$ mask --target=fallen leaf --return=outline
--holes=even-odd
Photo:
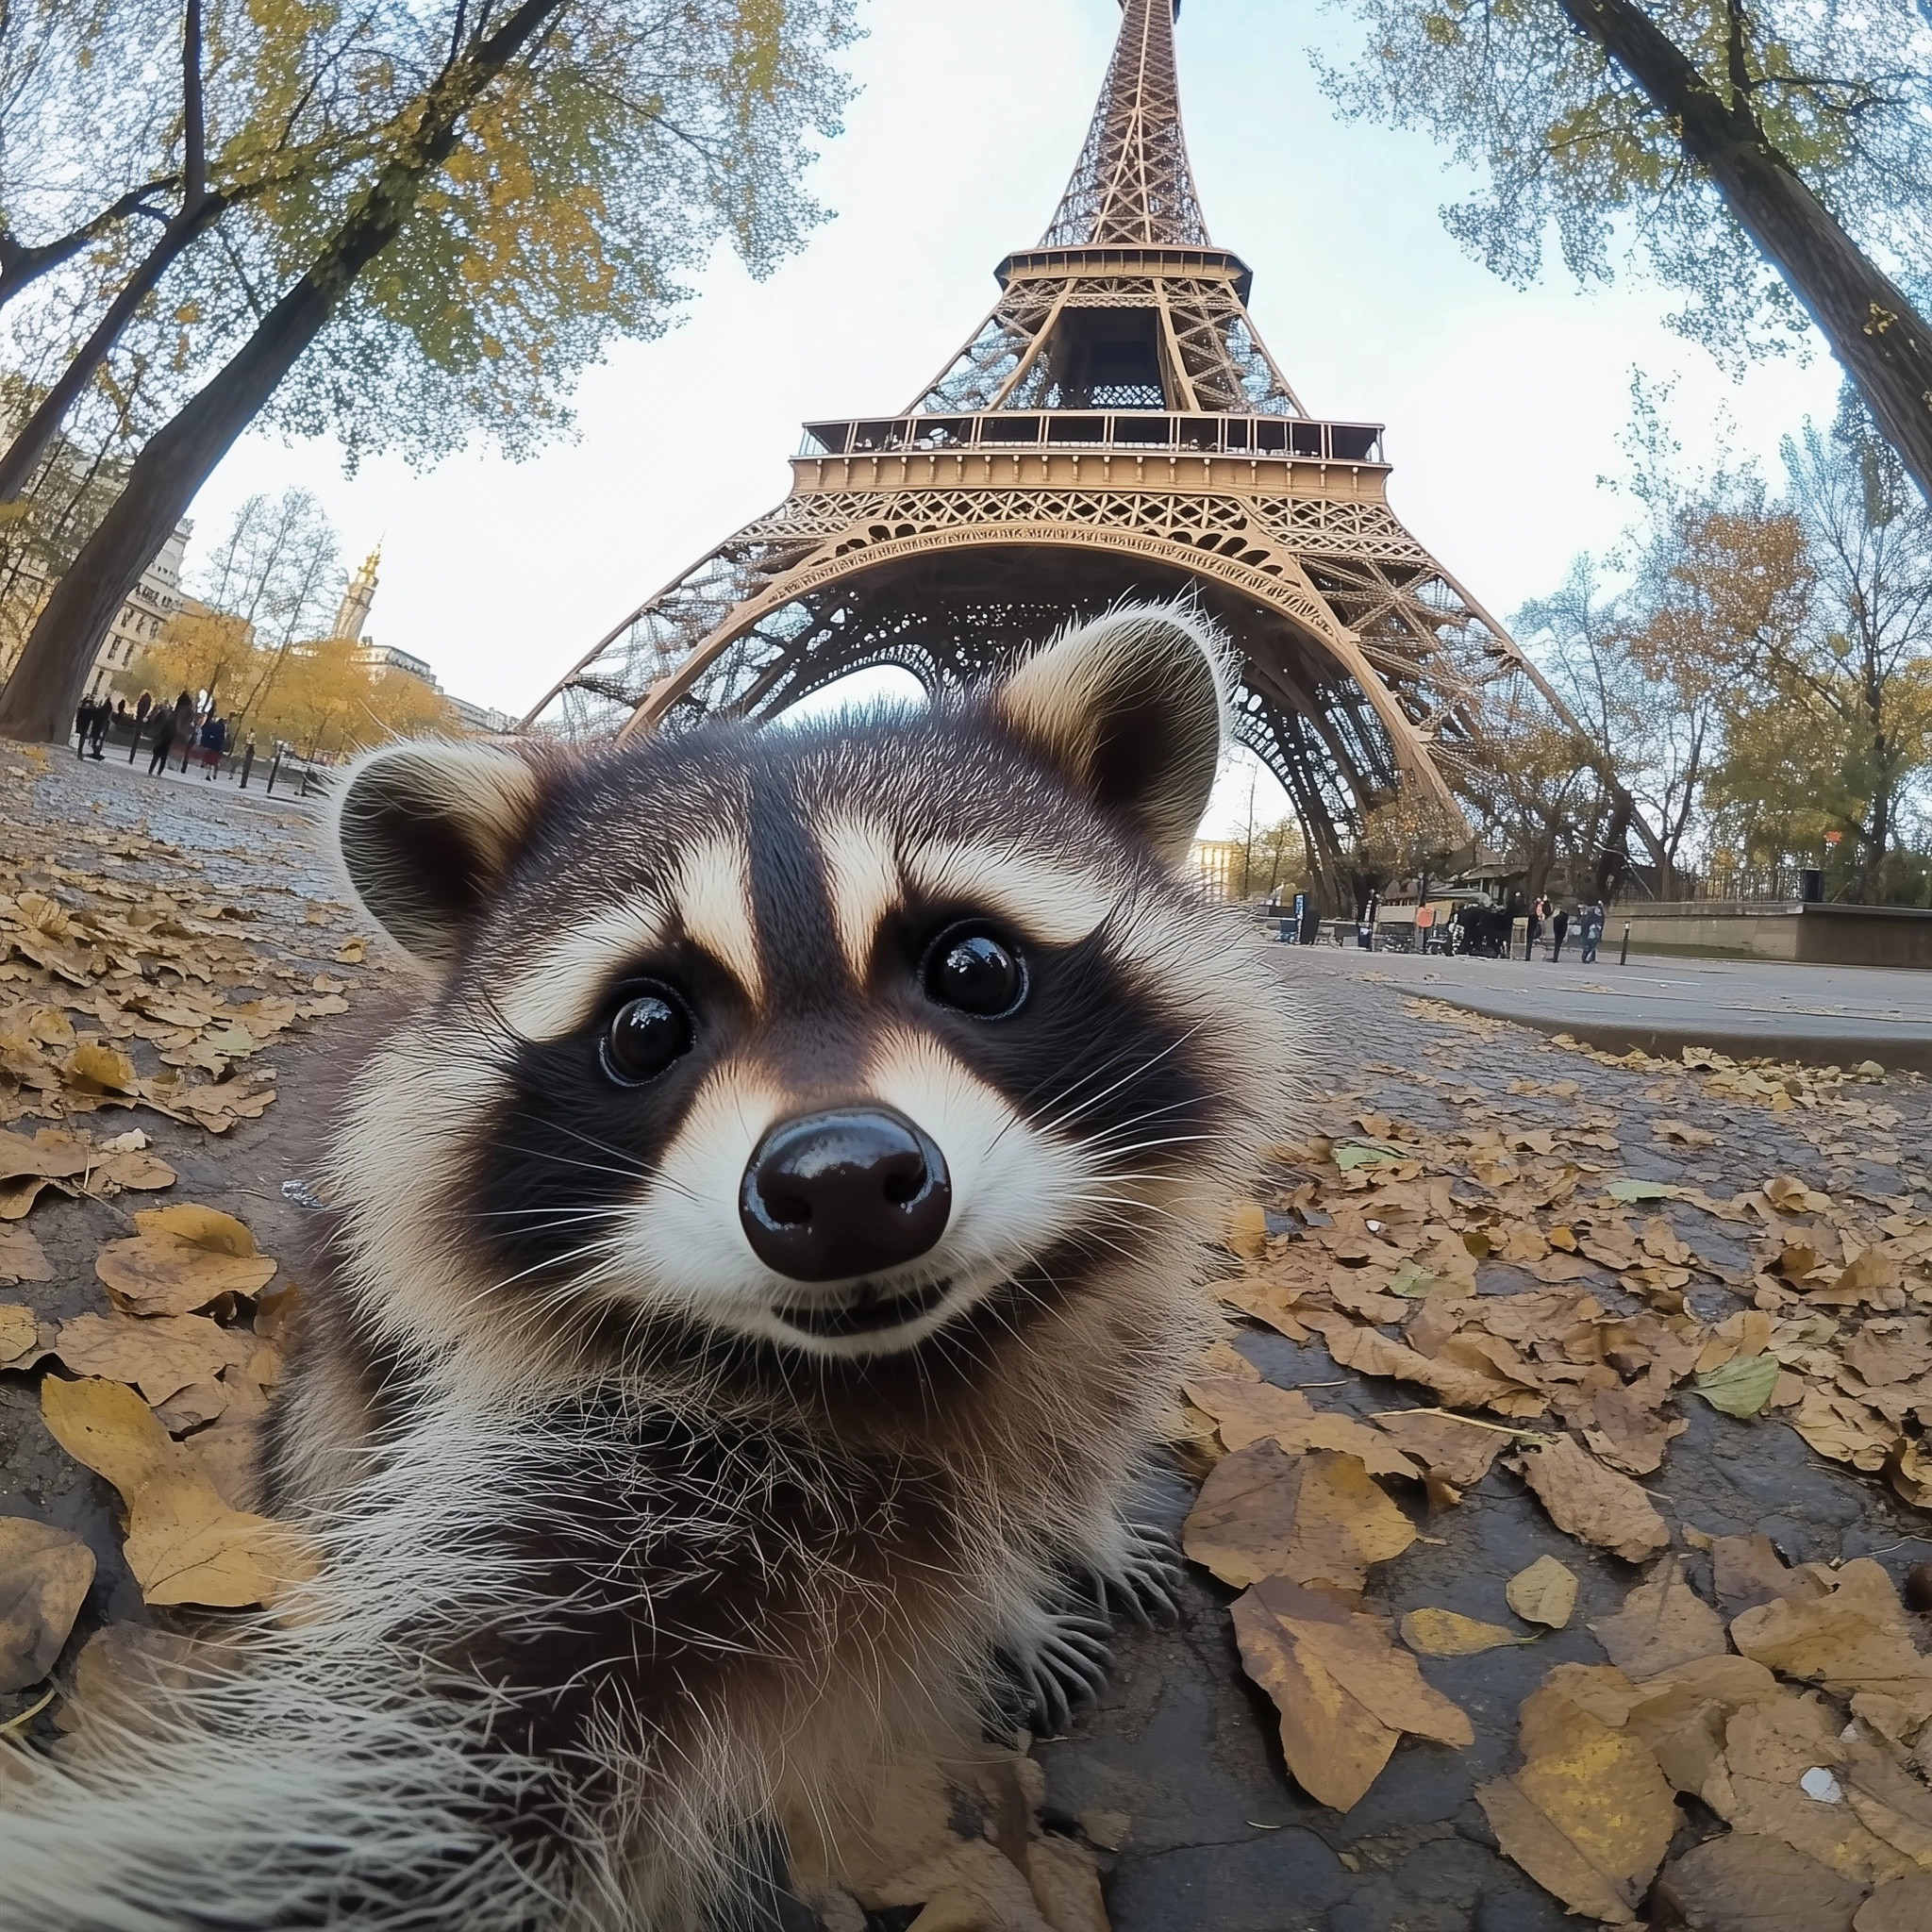
[[[189,1203],[136,1213],[137,1236],[106,1245],[95,1257],[95,1271],[116,1307],[125,1313],[143,1316],[193,1313],[228,1295],[252,1296],[275,1275],[276,1262],[257,1253],[252,1237],[243,1224],[219,1211]]]
[[[1424,1655],[1441,1657],[1468,1656],[1525,1641],[1513,1631],[1496,1624],[1477,1621],[1441,1607],[1424,1607],[1406,1613],[1400,1621],[1400,1635],[1410,1649]]]
[[[1566,1627],[1574,1610],[1579,1586],[1575,1574],[1557,1559],[1546,1554],[1507,1580],[1505,1595],[1510,1608],[1522,1619],[1556,1629]]]
[[[1263,1577],[1279,1576],[1303,1584],[1321,1580],[1345,1591],[1361,1590],[1370,1565],[1402,1554],[1417,1535],[1413,1524],[1370,1476],[1358,1457],[1320,1450],[1292,1457],[1270,1439],[1225,1457],[1210,1473],[1182,1530],[1185,1554],[1232,1586],[1252,1585]]]
[[[1889,1574],[1872,1558],[1855,1558],[1834,1571],[1820,1565],[1803,1565],[1791,1573],[1790,1593],[1736,1615],[1730,1625],[1731,1638],[1739,1652],[1785,1675],[1817,1685],[1837,1696],[1851,1698],[1855,1714],[1873,1710],[1873,1722],[1891,1735],[1879,1717],[1892,1717],[1913,1729],[1932,1717],[1932,1661],[1919,1653]],[[1797,1595],[1800,1587],[1817,1593]]]
[[[1659,1118],[1650,1123],[1652,1134],[1660,1140],[1694,1147],[1707,1147],[1717,1145],[1719,1138],[1715,1133],[1680,1120]]]
[[[96,1043],[83,1043],[75,1047],[64,1063],[62,1071],[74,1081],[120,1093],[133,1093],[139,1083],[139,1076],[129,1057],[124,1052]]]
[[[0,1305],[0,1368],[24,1368],[31,1365],[31,1359],[37,1359],[40,1352],[40,1324],[32,1309],[18,1304]]]
[[[1346,1812],[1366,1793],[1406,1731],[1459,1748],[1474,1743],[1474,1730],[1465,1713],[1424,1680],[1413,1658],[1391,1643],[1385,1625],[1372,1616],[1348,1610],[1326,1596],[1272,1576],[1246,1591],[1230,1611],[1245,1671],[1269,1694],[1280,1713],[1283,1748],[1291,1774],[1316,1801]]]
[[[1845,1798],[1837,1773],[1845,1760],[1838,1734],[1841,1720],[1815,1696],[1781,1688],[1775,1697],[1748,1704],[1731,1714],[1724,1728],[1724,1758],[1701,1788],[1699,1797],[1737,1830],[1779,1838],[1863,1888],[1909,1872],[1915,1860],[1872,1832]]]
[[[78,1536],[28,1519],[0,1516],[0,1691],[13,1691],[40,1682],[49,1674],[68,1638],[94,1575],[96,1559]]]
[[[1260,1440],[1273,1440],[1291,1452],[1324,1449],[1357,1455],[1371,1473],[1419,1480],[1423,1471],[1374,1428],[1349,1416],[1316,1410],[1302,1391],[1237,1378],[1209,1378],[1187,1384],[1189,1398],[1216,1420],[1223,1441],[1230,1451],[1241,1450]]]
[[[1525,1760],[1518,1773],[1477,1787],[1475,1794],[1505,1854],[1576,1913],[1616,1924],[1634,1924],[1635,1909],[1662,1860],[1680,1817],[1670,1788],[1651,1752],[1641,1742],[1601,1722],[1547,1684],[1522,1706],[1519,1741]]]
[[[1661,1182],[1631,1178],[1611,1181],[1605,1190],[1613,1199],[1626,1203],[1671,1198],[1679,1191],[1674,1186]]]
[[[1777,1838],[1735,1832],[1700,1844],[1666,1867],[1657,1880],[1657,1897],[1674,1909],[1687,1932],[1874,1932],[1858,1910],[1863,1890]],[[1899,1921],[1894,1932],[1921,1932],[1929,1920]]]
[[[126,1560],[148,1604],[236,1607],[268,1603],[299,1568],[299,1551],[287,1527],[259,1516],[235,1511],[225,1503],[184,1446],[174,1441],[133,1389],[102,1378],[68,1381],[49,1375],[41,1382],[42,1410],[51,1432],[71,1456],[108,1479],[120,1492],[127,1512]]]
[[[1697,1374],[1694,1384],[1697,1393],[1718,1409],[1740,1420],[1758,1414],[1769,1402],[1776,1387],[1782,1366],[1774,1356],[1767,1355],[1740,1356],[1707,1374]]]
[[[1380,1413],[1373,1419],[1377,1428],[1391,1437],[1406,1454],[1449,1483],[1462,1490],[1472,1486],[1486,1474],[1496,1457],[1511,1442],[1511,1435],[1497,1427],[1418,1409]]]
[[[43,1248],[30,1229],[9,1223],[0,1223],[0,1283],[42,1282],[54,1279],[54,1273]]]
[[[61,1324],[53,1351],[77,1375],[101,1377],[136,1386],[149,1405],[160,1405],[192,1383],[215,1380],[229,1365],[244,1363],[255,1354],[256,1339],[245,1331],[227,1330],[206,1317],[192,1315],[136,1318],[90,1314]]]
[[[1875,1890],[1849,1921],[1854,1932],[1924,1932],[1932,1923],[1932,1872],[1922,1871],[1890,1881]],[[1839,1932],[1835,1923],[1822,1918],[1818,1923],[1822,1932]],[[1811,1926],[1792,1922],[1791,1932],[1811,1932]]]
[[[1645,1493],[1634,1481],[1605,1467],[1566,1434],[1523,1451],[1519,1460],[1525,1479],[1557,1526],[1634,1563],[1644,1561],[1669,1546],[1670,1531]]]
[[[1589,1624],[1612,1662],[1630,1679],[1639,1683],[1701,1657],[1724,1654],[1726,1647],[1724,1620],[1685,1581],[1685,1560],[1678,1557],[1658,1565],[1648,1579],[1629,1591],[1617,1614]]]

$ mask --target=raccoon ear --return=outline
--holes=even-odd
[[[1183,859],[1206,810],[1223,750],[1228,675],[1220,634],[1190,608],[1180,606],[1140,606],[1121,608],[1067,632],[1024,663],[994,696],[995,709],[1014,729],[1061,764],[1096,801],[1128,817],[1170,863]]]
[[[443,965],[454,957],[462,930],[506,871],[535,815],[541,789],[533,765],[514,753],[488,746],[419,740],[379,747],[356,762],[335,791],[332,818],[333,841],[342,869],[361,906],[404,950],[429,964]]]

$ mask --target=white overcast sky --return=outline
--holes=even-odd
[[[577,393],[578,436],[520,464],[481,447],[423,475],[383,459],[346,478],[331,445],[244,438],[195,501],[195,552],[215,540],[245,495],[301,483],[318,493],[341,531],[349,562],[381,540],[384,556],[371,634],[429,660],[446,690],[520,713],[609,625],[736,527],[783,497],[801,421],[905,408],[991,306],[995,261],[1040,236],[1076,157],[1120,17],[1115,0],[870,0],[850,66],[862,90],[812,179],[835,217],[763,285],[722,251],[679,327],[655,344],[618,344]],[[1672,300],[1639,280],[1579,291],[1557,261],[1533,291],[1512,291],[1468,258],[1441,228],[1437,209],[1468,187],[1427,138],[1340,122],[1315,84],[1305,48],[1351,53],[1361,33],[1344,11],[1302,0],[1190,0],[1178,25],[1183,96],[1192,159],[1211,234],[1252,264],[1256,322],[1307,408],[1320,416],[1387,423],[1393,505],[1417,535],[1499,616],[1558,586],[1576,552],[1612,541],[1628,510],[1597,478],[1619,470],[1631,368],[1677,376],[1673,426],[1690,457],[1708,449],[1726,413],[1742,446],[1773,461],[1779,436],[1833,409],[1839,378],[1829,358],[1771,360],[1736,384],[1661,323]]]

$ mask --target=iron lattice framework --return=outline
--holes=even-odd
[[[1251,324],[1247,265],[1209,241],[1189,164],[1178,105],[1172,0],[1124,0],[1122,29],[1091,126],[1069,187],[1041,243],[1000,263],[998,305],[930,386],[896,417],[808,425],[790,495],[625,617],[540,704],[525,726],[580,738],[680,726],[707,716],[767,717],[855,670],[896,664],[932,691],[980,678],[1068,620],[1129,597],[1193,593],[1236,641],[1242,659],[1239,732],[1286,786],[1320,873],[1338,879],[1363,814],[1408,784],[1448,805],[1480,752],[1479,723],[1496,697],[1561,708],[1506,633],[1406,529],[1388,505],[1380,426],[1309,418]]]

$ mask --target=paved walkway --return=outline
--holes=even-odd
[[[1567,956],[1559,962],[1374,954],[1326,946],[1278,949],[1284,968],[1318,983],[1386,983],[1472,1010],[1621,1052],[1632,1046],[1671,1057],[1686,1044],[1705,1045],[1738,1058],[1768,1056],[1812,1064],[1850,1066],[1869,1058],[1890,1068],[1932,1070],[1932,971],[1789,964],[1757,960],[1669,959],[1635,955],[1621,967],[1613,951],[1588,966]]]

